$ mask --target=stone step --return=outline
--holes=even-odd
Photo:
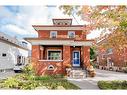
[[[83,70],[71,70],[70,73],[70,78],[79,79],[81,79],[85,77],[85,71]]]

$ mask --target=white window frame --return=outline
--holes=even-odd
[[[113,54],[113,49],[111,48],[107,49],[107,51],[110,51],[106,54]],[[111,49],[111,51],[109,50]]]
[[[57,31],[50,31],[50,38],[54,38],[52,37],[52,33],[55,33],[56,35],[56,39],[57,37]]]
[[[72,38],[75,38],[75,31],[68,31],[68,39],[69,37],[70,39],[69,35],[72,33],[74,33],[74,37]]]
[[[60,59],[58,60],[62,60],[62,50],[54,50],[50,49],[48,50],[47,51],[47,60],[49,60],[48,57],[48,52],[51,51],[60,51]],[[54,61],[58,61],[56,60],[51,60]]]

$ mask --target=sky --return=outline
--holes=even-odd
[[[59,10],[59,6],[52,5],[48,6],[44,5],[42,6],[0,6],[0,32],[4,32],[4,33],[9,35],[13,37],[21,38],[28,37],[37,37],[37,32],[33,29],[32,25],[47,25],[52,24],[52,19],[55,18],[72,18],[73,20],[73,24],[77,25],[79,24],[84,25],[85,22],[81,20],[81,18],[75,15],[76,20],[71,16],[65,15],[63,14],[61,10]],[[94,38],[100,35],[100,31],[93,31],[91,35],[90,33],[88,36],[89,39]],[[76,22],[77,19],[78,23]]]

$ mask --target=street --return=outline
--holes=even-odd
[[[9,71],[1,72],[0,73],[0,80],[3,79],[5,79],[9,77],[14,76],[16,75],[13,70],[7,70]]]
[[[97,85],[97,82],[101,80],[127,80],[127,73],[123,73],[119,72],[109,71],[96,69],[96,76],[93,78],[88,77],[84,79],[68,79],[70,82],[78,86],[82,89],[88,89],[86,90],[90,89],[88,90],[92,89],[91,90],[97,89],[95,90],[99,89]]]

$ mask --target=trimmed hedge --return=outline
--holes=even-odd
[[[120,81],[114,80],[116,81],[98,81],[98,87],[101,89],[107,90],[111,89],[115,90],[116,89],[127,89],[127,81],[126,80],[124,81]]]

